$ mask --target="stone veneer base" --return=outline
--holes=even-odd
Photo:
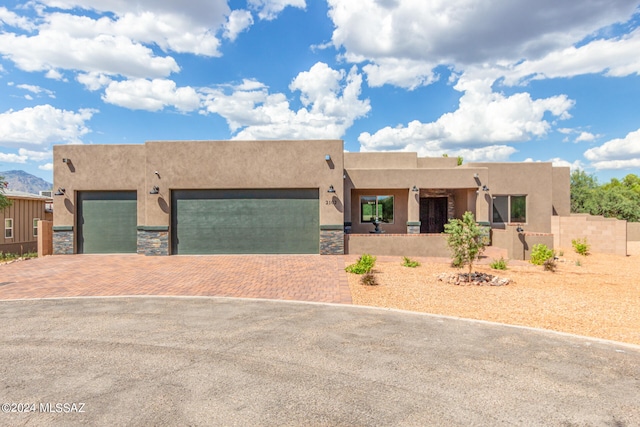
[[[344,255],[344,232],[341,228],[341,230],[320,230],[320,255]]]
[[[54,231],[52,236],[53,242],[53,255],[66,255],[74,253],[74,231]]]
[[[149,256],[161,255],[169,255],[168,242],[168,231],[144,230],[137,230],[137,253]]]

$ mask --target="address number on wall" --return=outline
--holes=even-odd
[[[325,203],[325,205],[336,205],[337,203],[337,201],[335,200],[326,200]]]

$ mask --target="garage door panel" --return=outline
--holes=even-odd
[[[181,254],[270,253],[319,253],[319,208],[317,190],[205,190],[203,191],[176,191],[173,198],[173,253]]]
[[[137,249],[137,199],[136,192],[81,192],[79,196],[78,235],[78,253],[135,253]]]

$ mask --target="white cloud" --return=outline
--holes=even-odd
[[[48,31],[40,31],[38,35],[30,37],[8,33],[0,34],[0,53],[12,60],[17,67],[25,71],[47,71],[59,69],[67,69],[133,77],[162,77],[178,71],[179,67],[172,57],[158,57],[153,54],[152,50],[142,45],[133,43],[130,39],[122,36],[100,35],[93,38],[83,38],[73,37],[62,32]]]
[[[19,155],[12,153],[4,153],[0,152],[0,162],[15,163],[19,163],[24,164],[27,160],[27,156]]]
[[[7,26],[18,28],[24,30],[30,31],[35,29],[35,25],[26,18],[20,16],[10,11],[4,7],[0,7],[0,27]]]
[[[47,171],[53,171],[53,163],[47,163],[43,165],[39,165],[38,168],[39,169]]]
[[[376,86],[384,82],[414,88],[417,80],[423,79],[421,85],[430,83],[429,70],[438,65],[453,65],[458,69],[465,69],[469,66],[513,64],[525,58],[535,60],[553,52],[572,46],[599,29],[612,23],[626,21],[634,12],[638,3],[625,0],[595,0],[587,2],[571,2],[516,0],[509,1],[489,0],[459,0],[437,1],[411,0],[396,1],[366,0],[329,0],[329,15],[335,25],[332,40],[335,47],[345,51],[344,56],[350,62],[370,61],[373,65],[365,70],[377,74],[371,78]],[[400,80],[394,77],[392,63],[411,60],[415,78],[411,80],[408,69]]]
[[[33,93],[38,95],[42,93],[46,95],[51,98],[55,98],[55,95],[53,91],[34,85],[22,84],[18,85],[16,85],[16,87]]]
[[[584,170],[584,164],[580,160],[576,160],[572,162],[563,159],[558,157],[556,157],[545,161],[550,162],[556,167],[570,167],[571,171],[580,170]],[[537,160],[534,161],[532,158],[528,158],[523,161],[526,162],[534,162],[539,163],[543,161]]]
[[[39,146],[51,143],[81,143],[81,137],[90,132],[85,122],[91,119],[98,110],[88,109],[81,109],[76,112],[57,109],[49,105],[40,105],[38,106],[17,111],[10,110],[0,115],[0,146],[11,147]]]
[[[472,150],[476,147],[499,147],[486,152],[480,151],[480,156],[494,155],[503,158],[513,153],[508,147],[500,144],[531,140],[531,138],[545,136],[552,126],[544,116],[551,115],[559,119],[570,118],[568,111],[575,103],[563,95],[533,100],[528,93],[518,93],[508,96],[491,91],[491,81],[470,81],[462,79],[455,88],[465,93],[460,99],[458,109],[451,113],[446,113],[434,122],[424,123],[413,121],[406,126],[386,127],[373,134],[363,133],[358,137],[362,151],[391,150],[417,151],[425,155],[437,155],[454,150],[460,154],[464,149]],[[475,157],[474,151],[468,151],[467,157]]]
[[[640,59],[637,54],[640,49],[640,28],[619,38],[605,40],[599,39],[579,47],[571,46],[560,50],[554,51],[539,59],[525,61],[504,72],[506,84],[519,84],[524,80],[566,77],[571,77],[584,74],[603,73],[607,76],[623,77],[632,74],[640,74]]]
[[[62,79],[61,69],[133,78],[154,78],[165,77],[180,70],[174,58],[155,54],[153,50],[156,46],[167,52],[189,53],[208,56],[219,56],[220,40],[215,36],[227,22],[227,16],[234,20],[234,27],[228,29],[230,36],[242,30],[238,14],[231,13],[225,0],[193,0],[182,2],[144,0],[130,1],[115,0],[98,2],[90,0],[36,0],[28,4],[38,11],[38,17],[31,21],[13,14],[11,20],[21,19],[28,23],[33,31],[29,35],[14,33],[7,31],[0,34],[0,54],[14,62],[17,67],[25,71],[44,71],[49,78]],[[80,15],[84,10],[94,11],[93,17]],[[0,19],[11,13],[0,8]]]
[[[593,141],[597,136],[589,132],[582,131],[575,140],[575,142]]]
[[[607,169],[620,169],[640,167],[640,129],[627,134],[625,138],[620,138],[611,140],[598,147],[591,148],[584,153],[585,158],[591,161],[593,166],[598,170]]]
[[[363,69],[367,75],[367,82],[370,87],[379,87],[388,84],[406,88],[412,90],[420,86],[431,84],[438,80],[438,76],[432,71],[434,65],[427,62],[393,58],[384,58],[379,60],[374,64],[366,64]]]
[[[52,151],[36,151],[28,150],[23,148],[19,148],[18,152],[20,156],[25,156],[28,160],[35,161],[41,161],[53,158],[52,157]]]
[[[136,110],[158,111],[168,106],[172,107],[184,112],[197,110],[200,105],[200,97],[196,91],[190,87],[177,87],[174,81],[163,79],[146,80],[141,78],[137,80],[115,81],[109,83],[102,98],[104,102]]]
[[[248,4],[252,9],[257,11],[259,18],[263,20],[272,20],[276,18],[278,14],[284,10],[288,6],[304,9],[306,6],[305,0],[248,0]]]
[[[237,38],[238,34],[244,31],[250,27],[254,23],[253,18],[250,12],[245,10],[235,10],[231,12],[228,18],[228,22],[225,24],[224,37],[232,41],[233,41]]]
[[[299,73],[289,86],[290,91],[300,91],[300,99],[304,107],[296,111],[292,110],[286,96],[281,93],[270,94],[267,87],[255,81],[245,81],[240,85],[231,89],[231,94],[225,93],[225,88],[211,89],[206,92],[205,103],[207,112],[219,114],[226,119],[232,132],[237,132],[234,139],[309,139],[340,138],[356,119],[365,115],[370,109],[369,101],[358,99],[361,93],[362,77],[354,66],[348,73],[341,70],[334,70],[323,63],[317,63],[307,71]]]
[[[78,82],[84,85],[87,89],[91,91],[95,91],[107,86],[113,81],[107,76],[100,73],[92,72],[90,73],[84,73],[78,74],[76,78]]]

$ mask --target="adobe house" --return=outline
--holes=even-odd
[[[37,251],[38,237],[38,220],[52,220],[51,203],[51,198],[28,193],[5,189],[2,194],[12,202],[12,205],[0,211],[0,223],[3,228],[2,234],[0,236],[0,251],[4,253],[20,254]]]
[[[528,234],[532,240],[552,244],[551,216],[569,214],[569,168],[557,168],[548,163],[469,163],[458,166],[456,158],[421,158],[415,153],[344,153],[342,140],[298,141],[152,141],[139,145],[58,145],[54,150],[54,253],[136,253],[148,255],[250,253],[306,253],[335,254],[367,252],[382,255],[449,255],[442,232],[448,219],[461,217],[465,211],[473,211],[478,222],[490,229],[493,242],[518,252],[517,240]]]

